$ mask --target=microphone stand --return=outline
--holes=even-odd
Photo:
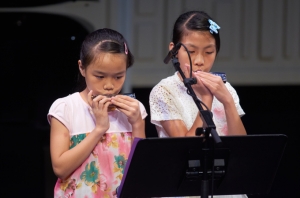
[[[203,159],[203,175],[201,183],[201,198],[208,198],[209,190],[209,183],[207,170],[208,168],[209,144],[208,140],[209,136],[210,133],[213,138],[215,143],[216,144],[220,145],[222,142],[220,138],[215,129],[216,128],[214,123],[212,119],[212,114],[208,109],[204,110],[202,106],[200,101],[196,95],[191,85],[197,83],[195,78],[186,78],[180,67],[180,63],[179,63],[175,53],[172,56],[172,61],[173,65],[175,68],[180,74],[183,80],[184,85],[187,87],[189,93],[192,97],[195,103],[199,110],[201,119],[202,119],[203,123],[203,127],[201,128],[197,128],[196,132],[196,136],[201,136],[199,135],[204,134],[204,145],[202,149],[204,154]]]

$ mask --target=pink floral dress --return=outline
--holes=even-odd
[[[58,179],[54,189],[54,198],[109,198],[116,197],[115,190],[120,185],[128,158],[130,152],[132,139],[131,133],[132,129],[126,117],[122,112],[117,110],[109,112],[110,128],[106,133],[99,141],[87,159],[65,180]],[[89,107],[82,99],[78,92],[57,100],[53,103],[49,111],[48,120],[53,116],[63,123],[69,130],[70,134],[70,149],[76,147],[85,137],[89,135],[89,131],[92,131],[95,126],[94,118]],[[141,114],[144,119],[147,115],[144,106],[140,103]]]
[[[109,133],[103,136],[89,157],[85,161],[68,179],[64,180],[58,179],[55,188],[55,197],[59,197],[63,198],[68,197],[81,197],[85,198],[100,197],[114,197],[116,188],[118,187],[123,176],[125,166],[127,161],[131,146],[131,135],[130,131],[125,133]],[[71,142],[70,149],[74,147],[82,141],[88,134],[83,134],[79,135],[71,136]]]

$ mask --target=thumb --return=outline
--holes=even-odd
[[[184,73],[189,75],[190,71],[190,65],[186,64],[185,64],[183,69],[185,70],[183,71]]]

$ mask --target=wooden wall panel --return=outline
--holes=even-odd
[[[213,70],[226,72],[230,83],[237,85],[277,85],[300,84],[300,1],[295,0],[181,0],[103,0],[99,1],[85,2],[80,1],[70,2],[48,6],[25,8],[0,8],[0,12],[9,11],[22,11],[45,12],[67,15],[81,22],[91,31],[103,27],[109,27],[117,30],[124,34],[135,57],[135,65],[127,71],[130,78],[126,81],[126,89],[133,87],[152,87],[163,78],[174,73],[174,69],[170,62],[167,66],[162,62],[168,51],[168,45],[171,39],[173,25],[179,14],[189,10],[203,10],[210,14],[221,27],[221,50],[217,57]]]

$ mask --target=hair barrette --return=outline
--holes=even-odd
[[[208,21],[210,24],[209,28],[212,35],[214,33],[218,34],[218,30],[220,29],[220,26],[215,23],[215,22],[210,19],[208,19]]]
[[[126,43],[124,42],[125,53],[127,56],[128,52],[128,49]]]

